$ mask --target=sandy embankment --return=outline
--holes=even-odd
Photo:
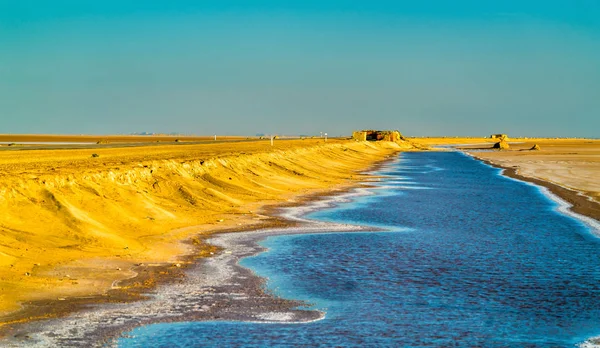
[[[356,173],[400,150],[400,146],[393,143],[359,143],[348,141],[297,140],[277,142],[272,148],[267,141],[202,145],[66,150],[41,150],[0,152],[0,302],[1,324],[59,314],[35,310],[38,303],[45,304],[45,309],[64,306],[47,306],[48,300],[55,303],[68,302],[73,298],[92,297],[92,301],[111,301],[114,292],[105,292],[119,283],[115,281],[135,277],[141,263],[145,271],[153,264],[159,265],[157,275],[175,271],[190,258],[182,256],[195,249],[201,257],[215,250],[205,243],[203,237],[213,232],[235,228],[239,230],[274,224],[273,219],[258,213],[261,208],[290,201],[297,197],[321,191],[360,180],[362,176]],[[154,278],[146,276],[143,283],[133,281],[114,298],[119,300],[129,293],[135,297],[141,287],[153,286]],[[26,310],[19,311],[23,302]]]
[[[236,321],[280,323],[304,323],[323,319],[326,314],[309,306],[306,302],[275,296],[265,288],[265,279],[239,264],[240,260],[266,250],[259,244],[266,236],[314,233],[380,231],[378,227],[362,226],[325,222],[306,219],[305,214],[351,200],[355,196],[369,195],[374,188],[355,188],[346,193],[337,193],[324,199],[320,195],[309,197],[309,201],[302,205],[275,209],[292,227],[255,230],[246,232],[220,233],[210,237],[207,242],[224,249],[213,257],[199,259],[187,268],[185,279],[162,285],[146,299],[133,303],[114,303],[91,306],[72,313],[66,317],[26,323],[11,328],[10,333],[2,342],[9,347],[22,347],[113,346],[118,338],[124,333],[142,325],[167,322]]]

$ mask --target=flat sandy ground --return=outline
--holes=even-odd
[[[216,249],[203,241],[209,234],[224,230],[244,230],[277,223],[265,213],[270,207],[297,202],[301,197],[344,187],[364,178],[361,172],[402,149],[402,145],[394,143],[362,143],[334,139],[276,140],[273,147],[268,140],[233,140],[220,143],[173,143],[166,145],[124,147],[117,146],[70,149],[23,149],[16,151],[0,151],[0,324],[24,321],[56,314],[34,309],[40,301],[45,301],[45,308],[60,308],[51,302],[62,303],[75,299],[105,297],[108,290],[125,287],[121,290],[136,292],[135,287],[151,287],[156,279],[143,276],[140,282],[117,282],[138,276],[139,264],[157,266],[158,271],[145,271],[161,275],[171,269],[184,268],[192,251],[195,257],[209,256]]]
[[[477,157],[505,167],[511,167],[516,169],[517,173],[523,176],[535,178],[554,183],[581,192],[600,203],[600,140],[568,139],[515,139],[509,141],[510,149],[505,151],[479,152],[471,152]],[[536,151],[528,151],[537,143],[542,150]]]
[[[164,142],[173,142],[177,141],[184,142],[192,142],[209,141],[214,140],[214,136],[187,136],[165,135],[54,135],[32,134],[0,134],[0,143],[16,144],[31,143],[87,143],[91,144],[98,143],[141,143]],[[233,136],[222,136],[218,135],[216,140],[240,140],[247,139],[247,137]],[[250,137],[253,139],[259,139],[256,137]]]
[[[454,145],[477,144],[492,144],[497,141],[493,139],[480,137],[410,137],[408,139],[422,145],[427,146],[437,146]]]

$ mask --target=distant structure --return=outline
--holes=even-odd
[[[507,134],[493,134],[489,137],[492,139],[505,140],[509,139],[508,138]]]
[[[492,148],[494,149],[503,150],[508,150],[510,147],[508,143],[503,139],[500,140],[500,141],[494,144]]]
[[[400,132],[396,130],[391,131],[364,130],[360,131],[354,131],[352,137],[355,141],[389,141],[394,142],[398,141],[403,140],[403,138]]]

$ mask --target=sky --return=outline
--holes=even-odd
[[[600,137],[600,0],[419,0],[369,0],[235,1],[149,0],[0,0],[0,133],[123,134],[138,132],[247,135],[262,134],[314,134],[347,135],[357,129],[397,129],[407,136],[484,136],[494,133],[506,133],[512,136],[543,136]]]

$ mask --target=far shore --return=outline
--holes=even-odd
[[[586,196],[583,192],[570,189],[561,185],[532,177],[519,174],[517,168],[503,166],[483,159],[482,161],[497,168],[503,169],[503,175],[540,186],[547,188],[550,192],[562,199],[571,205],[570,210],[578,214],[589,217],[599,222],[600,222],[600,203],[591,199],[591,197]]]
[[[499,168],[504,169],[507,176],[530,182],[547,188],[553,193],[573,205],[572,211],[600,221],[600,161],[600,140],[584,139],[537,139],[522,141],[516,140],[512,143],[509,139],[510,149],[503,151],[477,151],[466,148],[462,149],[475,157]],[[535,145],[539,145],[539,150],[529,150]]]
[[[426,137],[424,138],[409,138],[414,142],[434,147],[452,146],[498,168],[504,169],[505,175],[545,187],[553,193],[572,205],[572,211],[600,221],[600,181],[596,178],[600,177],[600,139],[566,138],[508,138],[509,150],[498,150],[492,149],[492,145],[500,140],[487,138],[445,137]],[[539,150],[530,150],[537,144]]]

